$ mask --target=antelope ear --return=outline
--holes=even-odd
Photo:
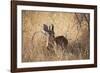
[[[43,24],[43,30],[47,32],[48,32],[48,26],[45,24]]]

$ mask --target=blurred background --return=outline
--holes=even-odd
[[[38,32],[44,31],[43,30],[43,24],[45,24],[49,26],[52,24],[54,25],[54,27],[55,37],[60,36],[64,36],[68,41],[68,45],[67,47],[70,51],[71,49],[71,55],[67,54],[66,53],[67,58],[64,58],[64,60],[68,59],[68,60],[72,59],[70,60],[79,59],[89,59],[89,40],[90,24],[90,14],[88,13],[74,13],[68,12],[70,13],[66,12],[51,12],[35,11],[23,10],[22,13],[22,22],[23,32],[22,30],[23,34],[23,52],[22,50],[23,58],[22,56],[24,62],[25,61],[33,61],[38,58],[39,61],[44,60],[42,61],[47,60],[62,60],[62,58],[58,58],[54,59],[56,58],[51,59],[53,58],[46,59],[50,56],[45,57],[45,54],[43,53],[47,52],[46,49],[46,39],[47,39],[46,37],[42,37],[43,35]],[[34,48],[33,49],[32,45],[39,46]],[[57,54],[57,55],[61,56],[61,53]],[[41,55],[42,56],[38,56],[40,53]],[[56,49],[56,52],[58,52],[57,50],[59,49]],[[44,52],[41,54],[42,50]],[[34,36],[34,39],[31,38]],[[56,57],[55,55],[52,56]],[[38,50],[38,52],[35,51]],[[41,46],[39,45],[43,45]],[[36,33],[38,34],[35,34]],[[43,46],[44,45],[44,48]],[[38,54],[35,54],[36,53]]]

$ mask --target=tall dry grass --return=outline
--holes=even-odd
[[[88,55],[88,49],[87,48],[85,49],[84,47],[80,47],[80,44],[76,42],[70,43],[68,45],[66,49],[62,49],[62,48],[55,45],[54,44],[54,48],[47,49],[47,45],[46,47],[47,41],[46,42],[47,38],[46,39],[47,36],[42,33],[37,33],[36,35],[35,33],[34,39],[32,41],[31,46],[32,44],[31,48],[24,48],[22,54],[23,54],[22,57],[22,61],[25,62],[30,62],[45,61],[54,61],[69,60],[75,60],[88,59],[89,58]]]

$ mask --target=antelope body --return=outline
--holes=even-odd
[[[54,26],[53,24],[50,26],[49,27],[45,24],[44,23],[43,29],[46,33],[47,31],[48,36],[48,40],[47,47],[49,49],[54,48],[55,44],[58,48],[59,47],[63,49],[67,49],[68,42],[67,38],[66,38],[62,35],[63,36],[59,36],[55,37]]]

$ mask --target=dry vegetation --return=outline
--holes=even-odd
[[[22,16],[23,22],[22,20],[23,29],[22,34],[23,32],[23,39],[22,56],[22,61],[25,62],[42,61],[47,61],[70,60],[76,60],[85,59],[89,59],[89,14],[73,13],[53,12],[49,12],[27,11],[22,11]],[[42,32],[43,28],[43,24],[47,24],[47,25],[51,24],[55,24],[54,25],[55,36],[63,35],[64,36],[68,39],[68,47],[67,45],[68,50],[64,49],[62,51],[61,47],[56,47],[56,46],[50,50],[47,49],[47,36]]]

